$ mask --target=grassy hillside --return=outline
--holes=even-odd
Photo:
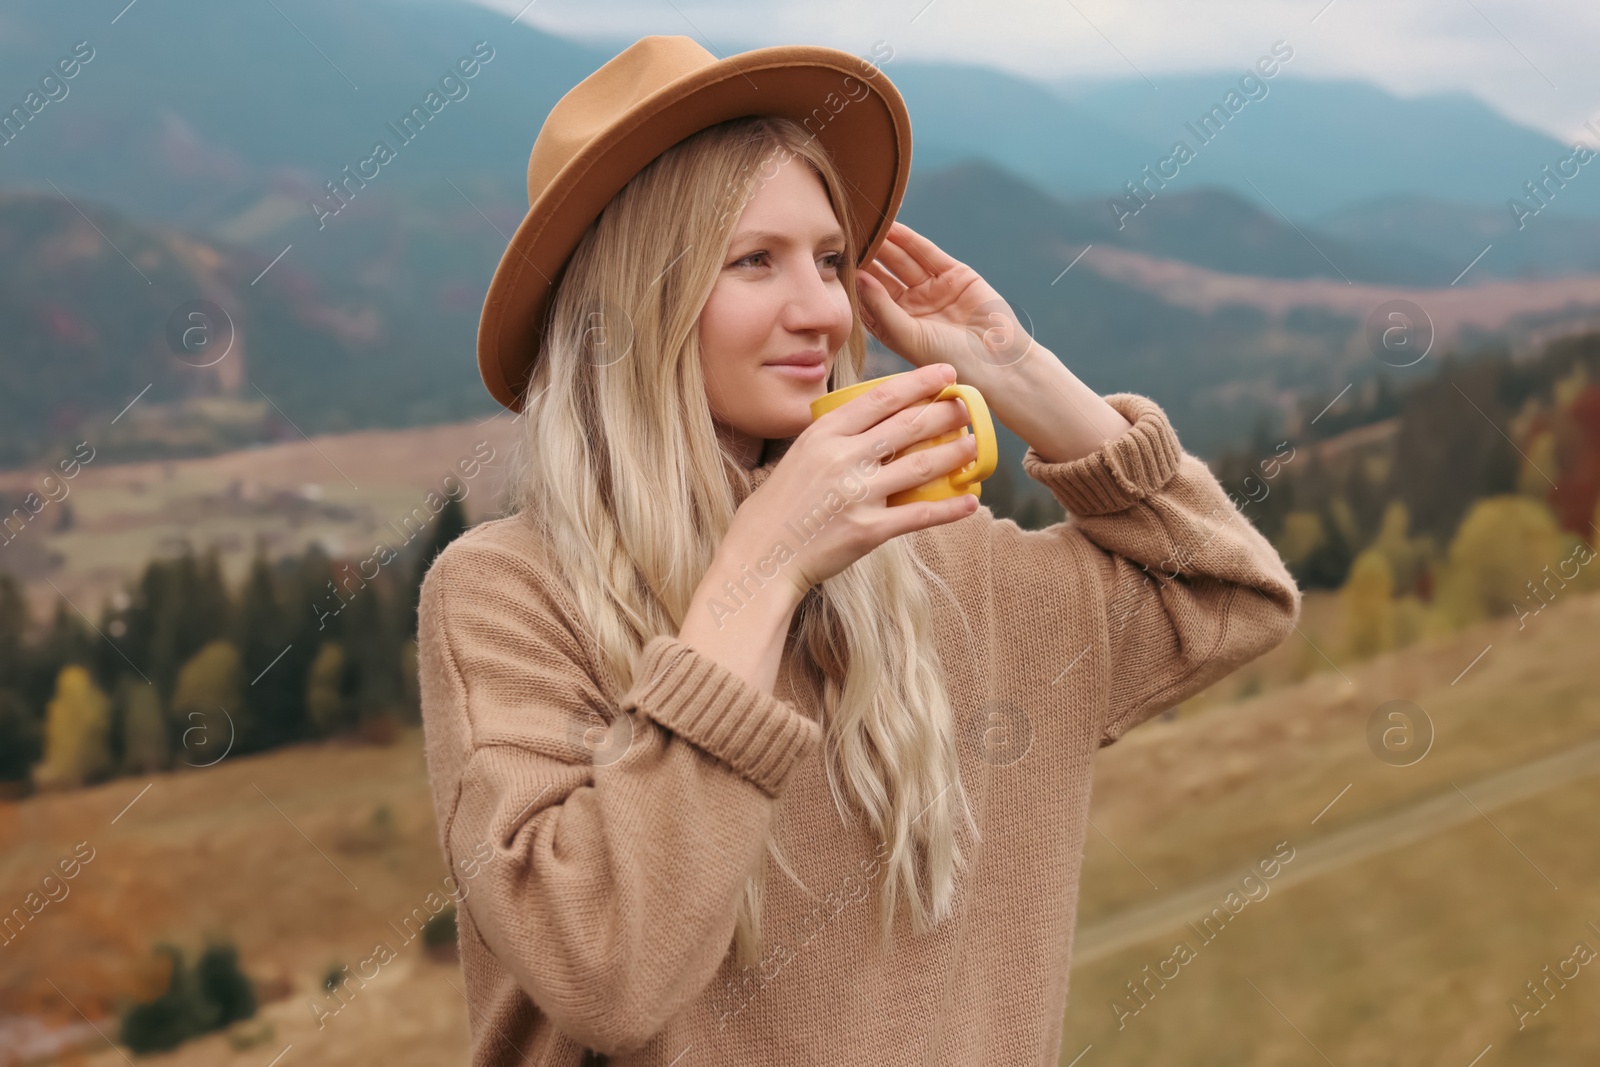
[[[1600,1037],[1584,1024],[1600,1004],[1600,985],[1582,972],[1519,1032],[1506,1002],[1583,940],[1600,945],[1584,923],[1600,919],[1600,856],[1584,845],[1600,826],[1600,779],[1583,768],[1512,792],[1484,786],[1506,771],[1600,738],[1600,700],[1590,686],[1600,595],[1558,600],[1519,633],[1514,621],[1492,623],[1358,666],[1340,665],[1293,684],[1275,681],[1299,636],[1257,663],[1266,691],[1236,702],[1242,673],[1104,751],[1097,772],[1063,1064],[1092,1043],[1094,1063],[1279,1064],[1320,1062],[1307,1039],[1336,1064],[1466,1063],[1492,1043],[1497,1062],[1594,1063]],[[417,733],[387,747],[298,746],[197,771],[132,780],[0,806],[0,895],[17,900],[80,840],[94,847],[65,900],[49,906],[0,957],[0,1018],[60,1005],[51,982],[91,1016],[160,980],[148,971],[148,947],[166,938],[193,949],[210,930],[234,937],[244,967],[271,996],[256,1019],[143,1062],[167,1065],[263,1065],[290,1043],[302,1063],[454,1063],[465,1046],[465,1010],[457,968],[431,960],[414,941],[321,1030],[309,1005],[329,965],[361,961],[443,880]],[[1182,920],[1144,919],[1148,936],[1105,951],[1119,917],[1155,914],[1190,888],[1238,878],[1285,840],[1296,853],[1209,945],[1188,934],[1196,956],[1119,1031],[1109,1002],[1185,937]],[[1402,697],[1423,706],[1437,731],[1428,755],[1407,768],[1382,763],[1366,745],[1367,718],[1380,703]],[[1315,627],[1338,607],[1332,596],[1311,595],[1306,620]],[[1324,843],[1377,834],[1365,847],[1329,855]],[[102,1043],[84,1062],[103,1067],[126,1062]]]
[[[160,979],[145,969],[151,944],[168,939],[193,952],[207,932],[226,933],[237,942],[241,966],[276,996],[236,1036],[258,1043],[236,1050],[227,1035],[217,1033],[141,1063],[264,1065],[290,1042],[300,1063],[437,1065],[459,1059],[467,1037],[458,968],[430,960],[418,939],[404,945],[392,926],[445,885],[419,738],[414,730],[389,747],[301,746],[254,758],[228,758],[209,770],[155,775],[148,788],[133,779],[0,807],[0,888],[6,901],[19,900],[78,842],[88,841],[95,855],[69,884],[70,896],[48,906],[0,955],[0,1016],[33,1012],[59,1002],[50,982],[97,1022],[118,995],[147,995]],[[399,956],[320,1029],[309,1001],[325,1002],[320,983],[330,966],[367,960],[380,940],[394,947]],[[122,1057],[101,1043],[87,1062],[124,1064]]]
[[[1590,846],[1600,825],[1600,759],[1557,774],[1535,765],[1538,781],[1504,789],[1507,772],[1600,740],[1600,697],[1593,684],[1600,596],[1560,598],[1521,631],[1513,618],[1490,623],[1377,660],[1315,674],[1303,682],[1143,727],[1103,753],[1098,764],[1063,1063],[1092,1043],[1094,1062],[1257,1065],[1322,1062],[1314,1047],[1335,1064],[1467,1063],[1492,1044],[1491,1063],[1590,1064],[1600,1059],[1600,983],[1583,970],[1521,1027],[1508,1001],[1520,995],[1536,1009],[1524,985],[1572,955],[1575,941],[1600,949],[1591,921],[1600,922],[1600,855]],[[1379,706],[1398,698],[1416,703],[1434,724],[1433,746],[1412,766],[1386,764],[1367,746],[1368,719]],[[1206,941],[1184,922],[1201,920],[1252,867],[1285,840],[1296,855]],[[1160,970],[1182,940],[1194,958],[1164,967],[1170,982],[1151,981],[1142,1006],[1126,986]],[[1123,918],[1168,913],[1144,924],[1144,939],[1110,938]],[[1158,906],[1208,882],[1214,891],[1186,909]],[[1293,656],[1297,636],[1261,663]],[[1322,856],[1337,841],[1340,855]]]
[[[333,554],[365,555],[377,539],[397,546],[416,529],[430,492],[458,497],[474,523],[497,515],[508,461],[520,424],[510,416],[443,424],[408,430],[372,430],[295,439],[203,458],[118,463],[114,454],[98,453],[40,513],[32,526],[22,529],[5,548],[13,554],[8,565],[28,584],[36,618],[47,619],[59,594],[39,579],[45,577],[92,616],[148,563],[186,538],[199,550],[216,543],[230,584],[242,583],[257,539],[264,539],[274,556],[297,554],[315,540]],[[0,469],[0,500],[21,498],[38,487],[43,473],[37,468]],[[485,461],[476,468],[458,465],[474,458]]]

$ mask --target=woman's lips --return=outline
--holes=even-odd
[[[826,362],[820,362],[815,364],[766,364],[766,368],[777,372],[796,381],[817,382],[825,380],[828,370]]]

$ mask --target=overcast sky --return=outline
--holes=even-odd
[[[1401,96],[1448,90],[1469,91],[1506,116],[1559,138],[1600,148],[1600,139],[1582,124],[1590,119],[1600,128],[1600,3],[1590,0],[1088,0],[813,0],[802,4],[746,0],[473,0],[551,33],[607,43],[653,34],[688,34],[719,55],[783,42],[821,44],[867,56],[878,39],[893,46],[895,59],[976,61],[1029,76],[1142,77],[1159,86],[1163,73],[1243,70],[1280,38],[1294,47],[1293,78],[1362,78]]]

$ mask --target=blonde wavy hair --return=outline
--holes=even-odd
[[[842,179],[825,150],[798,123],[778,117],[747,117],[714,125],[664,151],[618,193],[587,232],[561,277],[514,448],[505,514],[524,513],[538,525],[615,679],[630,687],[636,653],[655,635],[677,634],[736,512],[731,482],[750,477],[718,435],[706,395],[696,323],[722,268],[734,227],[766,169],[782,154],[805,160],[822,179],[847,241],[842,276],[855,321],[827,387],[834,390],[863,379],[866,345],[854,283],[858,250]],[[951,914],[957,872],[967,865],[956,843],[958,819],[979,836],[960,778],[953,715],[935,645],[929,585],[950,591],[916,554],[909,538],[897,536],[807,592],[792,623],[809,683],[821,689],[828,779],[842,823],[849,820],[840,780],[888,851],[881,897],[882,938],[889,940],[898,891],[905,890],[918,933]],[[735,939],[742,964],[760,957],[764,862],[749,877],[738,905]],[[769,834],[766,853],[806,891]],[[770,455],[779,455],[794,439],[769,442]],[[932,907],[922,899],[925,872]]]

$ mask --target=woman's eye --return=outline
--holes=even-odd
[[[734,261],[730,266],[737,267],[762,265],[754,261],[766,259],[769,255],[767,251],[758,251]],[[844,252],[835,252],[826,254],[822,260],[824,267],[842,271],[844,262]]]

